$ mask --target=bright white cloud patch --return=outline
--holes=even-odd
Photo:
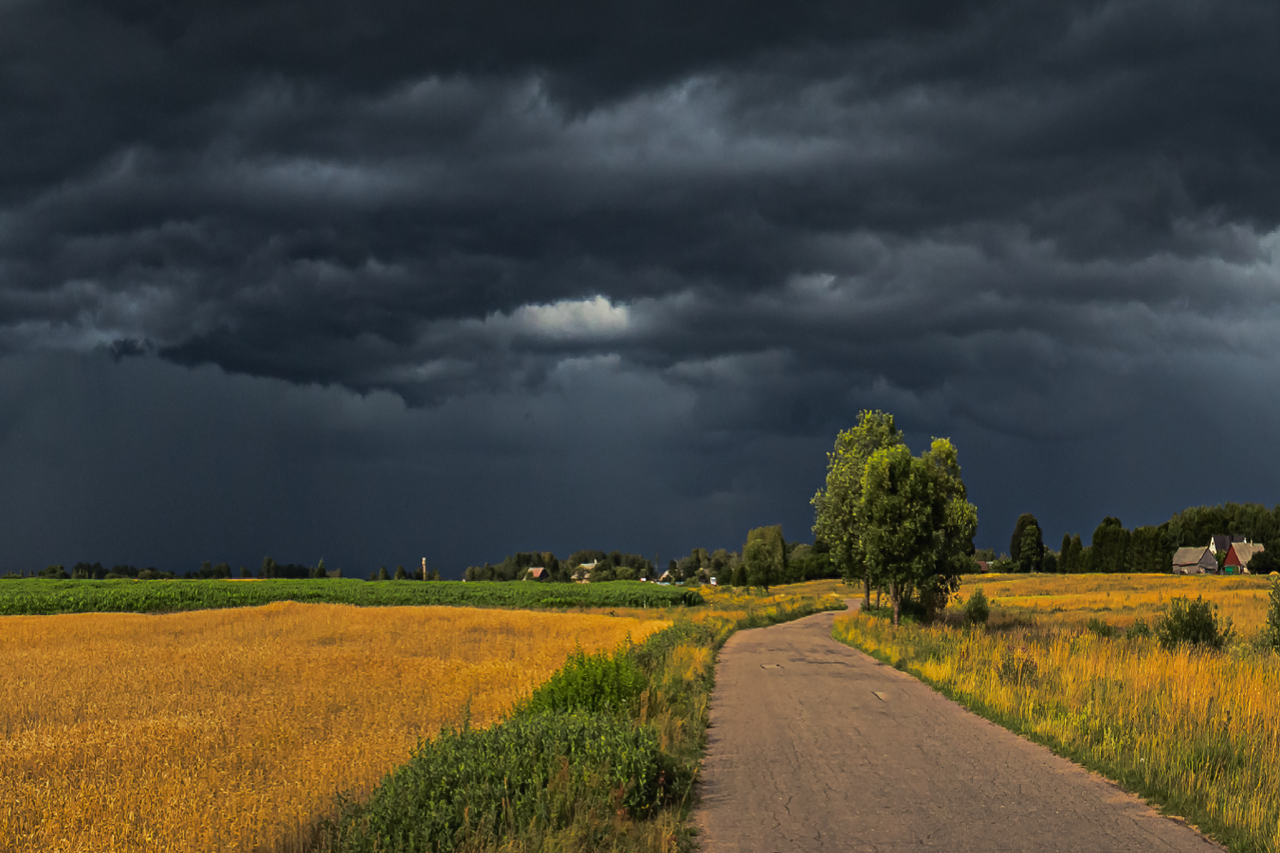
[[[563,300],[547,305],[525,305],[516,310],[508,319],[513,327],[523,333],[560,341],[609,338],[624,334],[631,326],[630,309],[625,305],[615,305],[602,295],[588,300]]]

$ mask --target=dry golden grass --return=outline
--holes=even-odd
[[[1280,851],[1280,708],[1274,700],[1280,692],[1280,655],[1238,647],[1222,654],[1184,647],[1168,652],[1153,642],[1101,638],[1091,633],[1032,627],[993,631],[965,630],[943,625],[891,627],[885,621],[850,614],[836,617],[834,635],[838,638],[912,671],[985,716],[1041,740],[1133,790],[1161,801],[1170,812],[1187,816],[1237,849]]]
[[[611,649],[631,637],[635,642],[670,623],[653,619],[455,608],[375,608],[284,603],[259,608],[164,615],[95,614],[0,618],[0,836],[10,853],[153,851],[161,853],[292,849],[308,836],[317,817],[329,811],[339,790],[359,795],[408,755],[418,741],[461,719],[468,707],[473,725],[489,725],[560,667],[574,648]]]
[[[1232,619],[1236,629],[1244,634],[1254,634],[1266,621],[1270,577],[1201,575],[1181,576],[1157,574],[1012,575],[966,575],[959,591],[959,598],[967,599],[975,588],[981,588],[991,602],[993,610],[1064,625],[1083,625],[1089,618],[1098,618],[1118,627],[1127,627],[1141,617],[1150,624],[1175,595],[1194,599],[1201,596],[1216,605],[1220,616]]]

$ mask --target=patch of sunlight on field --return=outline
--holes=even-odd
[[[1081,625],[1094,617],[1119,627],[1127,627],[1140,618],[1152,623],[1172,597],[1203,598],[1217,606],[1219,615],[1231,619],[1237,631],[1252,635],[1265,623],[1271,578],[1264,576],[1243,576],[1139,574],[1103,574],[1057,575],[1048,574],[965,575],[958,595],[960,600],[968,599],[974,589],[981,588],[990,601],[994,611],[1065,625]]]
[[[0,618],[0,836],[8,853],[161,851],[167,853],[300,849],[318,819],[331,811],[338,791],[362,796],[392,767],[405,761],[416,743],[469,714],[473,726],[490,725],[559,668],[574,649],[608,650],[630,639],[637,642],[670,622],[594,615],[440,607],[361,608],[342,605],[285,604],[165,615],[99,614]]]

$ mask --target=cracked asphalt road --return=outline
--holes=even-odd
[[[1111,783],[971,713],[912,678],[830,638],[834,614],[825,613],[782,625],[737,632],[720,652],[698,808],[694,811],[703,853],[789,853],[795,851],[894,851],[932,847],[952,851],[1224,851],[1184,824],[1163,816]]]

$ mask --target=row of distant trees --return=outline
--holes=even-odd
[[[546,569],[548,580],[555,582],[570,582],[574,580],[574,573],[583,565],[594,565],[588,578],[592,581],[655,579],[655,563],[639,554],[624,553],[616,550],[608,552],[601,550],[587,549],[574,552],[562,561],[554,553],[547,551],[520,552],[508,556],[498,564],[486,562],[482,565],[466,567],[463,578],[469,581],[522,581],[533,567]]]
[[[1226,503],[1219,505],[1190,507],[1174,514],[1169,520],[1159,525],[1126,528],[1118,518],[1107,516],[1095,529],[1087,545],[1078,534],[1065,534],[1057,552],[1046,547],[1041,526],[1033,514],[1024,512],[1015,523],[1008,554],[997,558],[992,548],[975,553],[977,559],[991,561],[993,571],[1068,573],[1171,572],[1173,555],[1178,548],[1207,546],[1214,534],[1238,535],[1264,545],[1265,551],[1254,556],[1249,565],[1251,573],[1280,571],[1280,504],[1271,509],[1256,503]]]
[[[171,571],[164,571],[154,567],[141,568],[127,564],[114,565],[109,568],[98,562],[91,563],[82,561],[75,564],[68,570],[63,564],[52,564],[30,575],[34,577],[81,580],[138,579],[223,579],[239,578],[280,579],[297,579],[342,577],[342,569],[326,569],[323,558],[314,566],[291,563],[278,563],[270,556],[264,558],[261,568],[254,572],[243,566],[235,569],[225,562],[204,561],[198,569],[185,572],[180,576]],[[24,573],[11,573],[5,577],[26,577]]]
[[[592,582],[619,580],[663,580],[677,584],[704,584],[714,582],[720,585],[768,587],[777,584],[841,576],[830,560],[829,548],[820,540],[814,543],[786,542],[779,526],[750,530],[744,553],[751,553],[751,543],[761,537],[767,538],[776,552],[776,560],[752,574],[749,563],[741,553],[724,549],[693,548],[686,556],[670,560],[660,569],[658,560],[619,551],[578,550],[561,560],[553,552],[541,551],[520,552],[507,556],[501,563],[467,567],[463,576],[469,581],[513,581],[525,579],[532,568],[545,568],[548,580],[554,582],[572,582],[581,566],[590,566],[586,579]]]

